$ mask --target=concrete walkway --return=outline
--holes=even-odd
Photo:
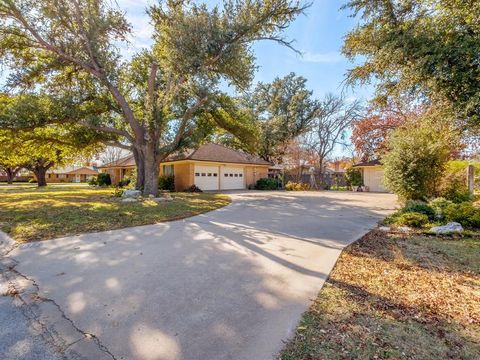
[[[282,341],[291,335],[302,314],[319,291],[344,246],[359,238],[394,208],[395,202],[393,195],[381,194],[329,192],[310,193],[259,192],[232,193],[233,203],[223,209],[185,220],[71,237],[23,245],[12,251],[9,256],[17,263],[15,270],[35,283],[41,298],[49,299],[76,329],[95,338],[97,344],[110,358],[147,360],[166,359],[271,359],[282,346]]]

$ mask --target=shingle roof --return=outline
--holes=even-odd
[[[376,159],[374,160],[367,161],[356,163],[358,164],[353,165],[353,167],[363,167],[376,166],[380,166],[382,165],[380,159]]]
[[[66,166],[68,167],[50,169],[46,172],[48,173],[63,174],[80,174],[93,175],[97,175],[98,171],[90,167],[82,166],[84,167]]]
[[[182,153],[169,156],[166,161],[192,160],[231,163],[252,164],[261,165],[272,165],[272,164],[260,158],[253,155],[217,144],[210,143],[208,144],[202,145],[198,148],[194,150],[188,150]]]
[[[164,162],[171,162],[185,160],[208,161],[213,162],[264,165],[270,166],[272,164],[260,158],[253,155],[226,147],[222,145],[210,143],[202,145],[196,149],[189,149],[179,153],[170,155]],[[132,167],[136,165],[132,154],[116,161],[100,166],[100,168],[117,167]]]

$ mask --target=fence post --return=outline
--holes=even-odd
[[[467,185],[469,193],[472,195],[474,194],[474,166],[472,165],[468,165],[467,170]]]

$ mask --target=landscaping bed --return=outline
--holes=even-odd
[[[149,199],[133,203],[122,203],[119,198],[113,197],[114,189],[110,188],[99,188],[72,186],[51,186],[40,189],[25,188],[0,189],[0,228],[19,242],[25,242],[49,239],[83,233],[116,229],[133,226],[150,224],[189,217],[225,206],[230,203],[230,198],[224,195],[207,193],[172,193],[173,201],[162,203],[158,203]]]
[[[342,254],[315,302],[304,315],[294,337],[279,355],[282,360],[302,359],[480,359],[480,233],[462,237],[457,235],[442,237],[418,233],[394,233],[375,230],[347,248]]]

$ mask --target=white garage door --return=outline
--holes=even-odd
[[[383,176],[384,174],[382,169],[380,168],[364,168],[364,181],[366,186],[368,186],[370,191],[375,192],[386,192],[386,190],[383,184]]]
[[[194,172],[194,184],[202,190],[219,190],[219,178],[218,167],[214,166],[199,166],[195,165]]]
[[[241,167],[227,167],[221,167],[221,189],[226,190],[243,189],[245,188],[244,173],[244,169]]]

